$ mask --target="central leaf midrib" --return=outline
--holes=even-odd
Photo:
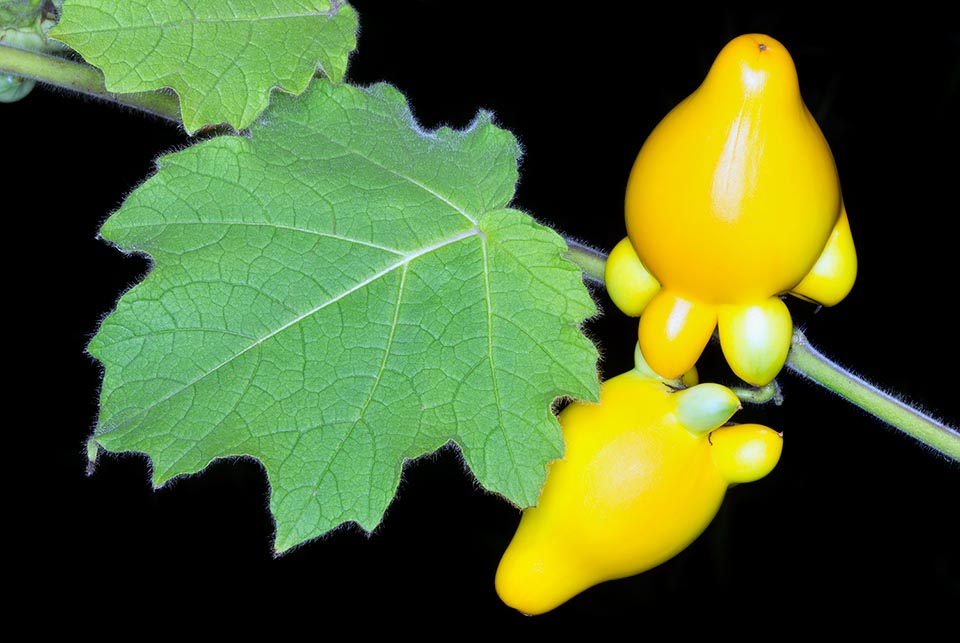
[[[207,371],[144,408],[116,423],[108,430],[99,432],[98,435],[104,435],[123,428],[150,411],[187,390],[214,373],[280,333],[355,292],[375,282],[383,277],[423,256],[472,237],[482,235],[476,227],[408,255],[337,295],[301,314],[243,348]]]

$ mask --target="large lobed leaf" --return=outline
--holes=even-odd
[[[271,90],[276,87],[297,95],[304,91],[318,68],[335,82],[343,78],[350,52],[356,47],[357,13],[342,0],[66,0],[58,23],[48,35],[65,43],[103,71],[107,90],[118,93],[139,92],[171,87],[179,94],[184,127],[191,133],[206,125],[225,122],[239,129],[247,127],[267,106]]]
[[[134,192],[104,226],[101,234],[127,251],[148,253],[155,261],[150,276],[123,296],[88,348],[105,366],[100,415],[94,438],[105,449],[142,451],[152,457],[154,484],[203,469],[215,458],[249,454],[264,463],[271,485],[279,552],[351,520],[368,530],[378,524],[397,487],[403,462],[455,440],[480,484],[524,507],[535,503],[548,461],[562,455],[562,436],[550,406],[558,396],[597,399],[596,348],[580,333],[580,324],[596,310],[576,267],[561,257],[567,247],[561,237],[517,210],[507,209],[517,178],[518,145],[483,112],[466,131],[419,131],[401,94],[388,85],[365,89],[319,81],[297,101],[283,96],[246,136],[218,137],[160,159],[157,173]]]

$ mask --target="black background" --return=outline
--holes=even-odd
[[[485,627],[528,633],[577,623],[627,623],[639,638],[657,628],[707,624],[717,631],[752,631],[762,617],[819,625],[828,613],[857,626],[900,618],[936,626],[956,617],[929,609],[960,601],[960,468],[848,404],[785,372],[779,377],[787,400],[781,408],[749,407],[734,419],[766,423],[784,432],[785,450],[778,468],[762,481],[732,489],[717,519],[700,539],[676,558],[645,574],[595,587],[547,615],[527,619],[501,604],[492,588],[496,565],[519,520],[519,511],[475,485],[452,448],[411,463],[382,524],[371,535],[349,525],[274,559],[266,477],[258,462],[248,459],[215,462],[204,472],[153,491],[143,456],[107,456],[86,476],[84,444],[96,419],[99,367],[83,349],[120,293],[141,278],[148,265],[142,258],[127,257],[95,239],[100,222],[152,171],[153,158],[191,142],[177,127],[121,108],[39,88],[18,104],[0,106],[8,233],[8,282],[18,303],[7,309],[15,358],[7,429],[9,458],[21,469],[8,485],[12,512],[4,528],[17,543],[10,557],[32,566],[19,595],[29,602],[82,609],[75,627],[109,629],[130,613],[146,624],[171,624],[188,614],[210,628],[232,621],[269,625],[277,635],[292,625],[307,625],[319,637],[336,624],[364,633],[379,625],[429,636],[447,634],[440,624],[449,621],[466,633]],[[356,0],[362,31],[347,79],[356,84],[390,81],[405,93],[423,127],[465,127],[480,108],[494,111],[497,123],[517,135],[525,151],[514,205],[571,237],[608,250],[623,236],[622,203],[626,177],[644,138],[670,108],[696,88],[720,47],[740,33],[764,32],[780,40],[795,57],[804,97],[835,152],[860,262],[858,281],[849,298],[829,310],[790,300],[795,319],[822,351],[956,425],[960,412],[957,391],[957,217],[960,36],[956,23],[937,13],[836,14],[806,5],[745,10],[674,3],[654,8],[565,2],[468,3],[451,1],[387,2]],[[604,376],[629,369],[636,327],[596,291],[604,315],[589,323],[589,332],[602,346]],[[731,383],[713,344],[700,369],[705,378]]]

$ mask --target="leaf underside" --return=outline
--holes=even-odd
[[[350,53],[356,46],[358,18],[352,7],[339,0],[117,0],[66,0],[59,21],[48,34],[72,47],[89,63],[103,70],[107,90],[117,93],[141,92],[170,87],[179,95],[184,126],[190,134],[204,126],[226,123],[238,129],[246,128],[267,107],[271,90],[275,87],[296,95],[304,92],[317,69],[336,82],[343,78]]]
[[[418,129],[402,95],[387,84],[365,89],[318,80],[299,100],[281,96],[247,136],[220,136],[159,159],[157,173],[136,190],[102,228],[102,235],[126,251],[150,254],[154,262],[149,276],[122,297],[88,348],[105,366],[99,422],[93,439],[110,451],[142,451],[152,458],[154,484],[201,470],[216,458],[249,454],[263,462],[269,478],[278,552],[283,551],[351,520],[368,530],[377,525],[396,490],[403,462],[455,441],[481,485],[524,507],[535,503],[549,461],[562,455],[562,436],[550,406],[558,396],[597,399],[596,349],[579,328],[596,310],[576,267],[561,257],[567,246],[559,235],[506,205],[513,196],[519,151],[515,139],[482,112],[466,131]]]

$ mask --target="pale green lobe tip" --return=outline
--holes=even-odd
[[[645,376],[658,379],[662,379],[659,375],[655,373],[651,367],[647,363],[640,348],[639,343],[635,345],[634,357],[635,361],[634,371],[635,370]]]
[[[731,368],[741,379],[755,386],[764,386],[775,378],[785,363],[789,349],[793,325],[789,310],[779,297],[772,297],[752,306],[722,306],[718,316],[718,329],[722,350]]]
[[[634,357],[635,366],[633,370],[644,377],[659,380],[675,388],[683,388],[690,385],[696,384],[697,380],[696,368],[694,368],[678,378],[671,379],[665,378],[651,368],[644,357],[638,342],[635,346]]]
[[[731,390],[724,386],[713,383],[703,383],[675,393],[677,397],[677,415],[682,425],[690,431],[697,433],[705,433],[715,429],[730,419],[735,412],[740,408],[739,400]]]

